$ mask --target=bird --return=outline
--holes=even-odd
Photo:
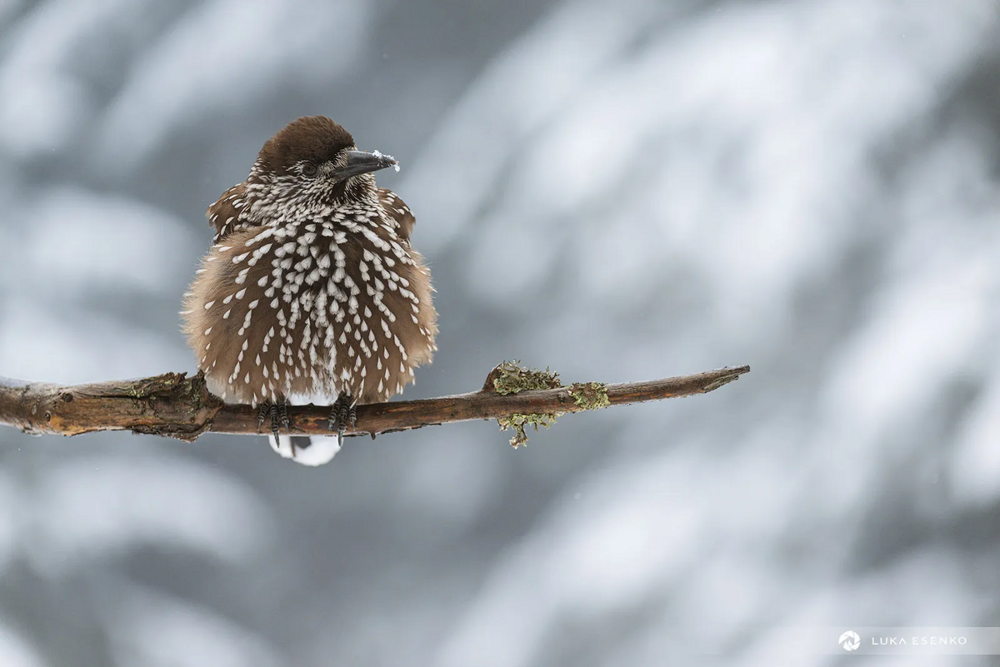
[[[373,172],[399,165],[390,155],[359,150],[351,134],[327,116],[309,116],[295,119],[264,143],[246,179],[225,191],[206,213],[215,236],[183,301],[183,329],[210,391],[228,402],[256,406],[259,429],[268,420],[275,445],[282,428],[291,433],[287,407],[290,400],[305,397],[331,404],[328,428],[337,435],[337,452],[347,429],[355,426],[357,404],[385,402],[415,380],[414,369],[432,362],[438,328],[430,272],[422,256],[410,244],[416,218],[402,199],[390,190],[377,187]]]

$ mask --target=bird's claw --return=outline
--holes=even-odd
[[[291,435],[290,420],[288,414],[288,401],[280,398],[274,401],[268,400],[263,401],[258,405],[257,420],[257,430],[260,434],[262,426],[266,420],[270,421],[270,430],[276,444],[277,444],[280,431],[283,428]]]
[[[353,398],[350,394],[341,394],[332,406],[328,423],[329,430],[336,432],[338,437],[338,444],[343,445],[343,435],[348,428],[353,429],[356,423],[356,404]]]

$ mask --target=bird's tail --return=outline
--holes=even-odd
[[[268,440],[273,450],[283,457],[307,466],[319,466],[330,462],[341,449],[341,443],[338,437],[317,437],[282,435],[277,436],[269,435]]]

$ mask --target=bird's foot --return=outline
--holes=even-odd
[[[257,429],[259,433],[262,426],[266,420],[270,420],[270,431],[276,445],[277,445],[280,431],[283,427],[289,434],[291,433],[290,422],[288,414],[288,401],[282,398],[273,401],[269,400],[265,400],[258,404],[257,423]],[[295,452],[295,446],[293,440],[292,449],[293,457]]]
[[[329,430],[337,432],[338,440],[338,444],[342,446],[343,442],[343,434],[349,428],[353,429],[356,423],[356,402],[350,394],[341,393],[331,408],[328,426]]]

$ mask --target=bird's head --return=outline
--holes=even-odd
[[[281,130],[264,144],[247,180],[249,202],[252,214],[278,218],[316,206],[325,208],[364,200],[375,196],[375,184],[372,172],[397,165],[396,159],[376,151],[371,153],[358,150],[351,135],[344,128],[327,117],[312,116],[297,119]]]

